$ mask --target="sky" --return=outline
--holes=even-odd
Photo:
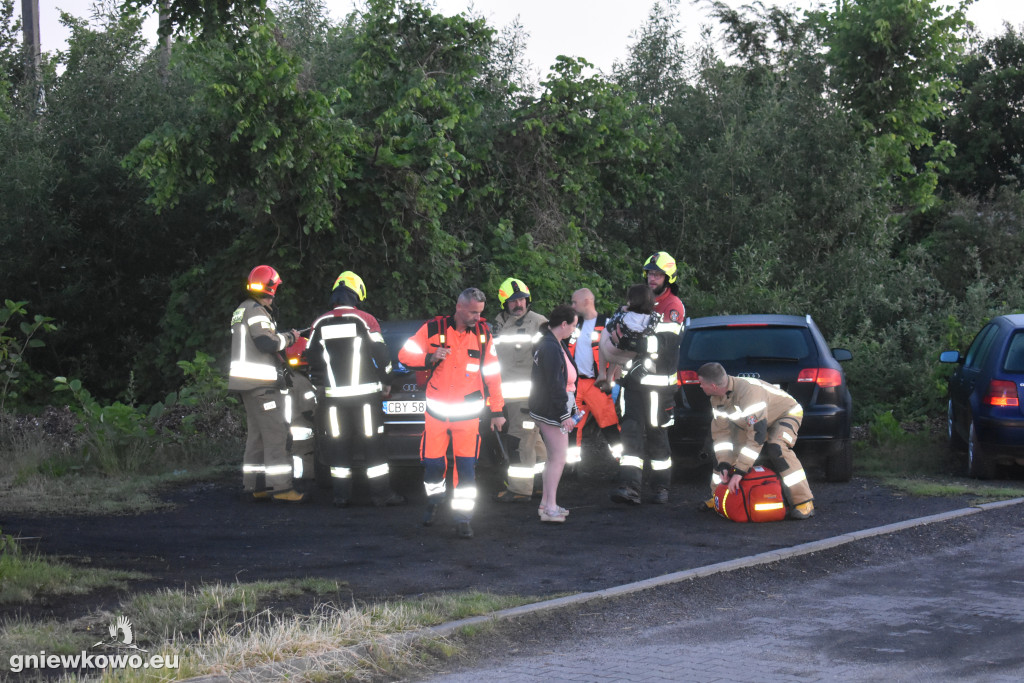
[[[624,60],[634,32],[643,25],[654,0],[432,0],[436,10],[445,15],[459,14],[471,6],[493,27],[500,30],[514,21],[517,16],[528,34],[527,58],[537,70],[545,72],[559,54],[585,58],[606,74],[610,72],[614,62]],[[40,25],[43,50],[51,52],[64,47],[69,32],[59,23],[59,9],[81,18],[90,17],[93,0],[40,0]],[[1024,3],[1017,0],[977,0],[969,10],[968,16],[985,36],[1001,33],[1004,20],[1017,28],[1024,24]],[[680,15],[687,42],[697,41],[700,24],[708,23],[703,2],[694,3],[690,0],[680,0]],[[350,0],[325,0],[333,15],[340,19],[359,3]],[[795,0],[776,4],[810,7],[814,0]],[[752,0],[726,0],[732,7],[747,4]],[[153,19],[146,30],[155,38],[156,26]],[[766,5],[772,5],[772,0],[763,0]],[[21,0],[17,0],[16,7],[20,10]]]

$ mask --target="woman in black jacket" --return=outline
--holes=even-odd
[[[576,411],[575,399],[577,375],[575,364],[567,349],[566,342],[576,327],[577,315],[569,305],[558,305],[551,311],[546,328],[542,326],[542,336],[534,348],[534,361],[531,378],[531,391],[528,404],[531,417],[537,422],[547,450],[547,461],[543,474],[543,492],[539,513],[542,522],[564,522],[569,510],[558,506],[556,500],[557,488],[565,464],[568,446],[568,434],[577,423],[572,419]]]

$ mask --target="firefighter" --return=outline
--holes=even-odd
[[[620,460],[618,483],[611,493],[612,502],[639,505],[641,501],[642,478],[645,461],[650,463],[654,504],[668,503],[668,489],[671,479],[671,452],[666,429],[674,422],[674,398],[678,384],[678,352],[685,310],[678,294],[676,261],[667,252],[656,252],[649,257],[643,267],[648,285],[655,296],[655,311],[662,316],[652,335],[647,336],[645,346],[624,371],[619,398],[620,420],[623,451]],[[610,334],[614,343],[618,343],[617,333],[612,330]]]
[[[282,352],[298,338],[298,331],[278,332],[273,312],[273,300],[282,281],[276,269],[266,265],[259,265],[248,276],[247,287],[250,297],[237,306],[231,320],[232,342],[228,389],[240,392],[247,417],[247,439],[243,462],[243,488],[257,500],[271,499],[283,502],[304,502],[308,496],[293,489],[293,469],[288,452],[289,427],[286,419],[287,369]]]
[[[727,483],[731,492],[736,493],[740,481],[762,455],[769,466],[779,474],[783,484],[783,493],[790,506],[789,517],[795,519],[808,519],[814,515],[813,497],[803,467],[792,449],[803,417],[803,408],[799,402],[780,388],[759,379],[729,376],[721,364],[714,362],[705,364],[698,369],[700,388],[709,396],[712,410],[711,433],[716,462],[712,475],[710,509],[714,508],[713,494],[718,484]]]
[[[511,439],[508,449],[507,489],[497,495],[498,502],[530,502],[534,492],[535,474],[542,472],[546,458],[546,450],[539,429],[526,410],[530,393],[533,362],[533,346],[541,337],[540,328],[548,319],[529,309],[533,299],[524,281],[509,277],[500,286],[497,294],[502,310],[493,323],[493,343],[501,365],[501,386],[508,422],[507,432]]]
[[[606,315],[598,314],[595,305],[595,297],[590,289],[582,288],[573,292],[571,304],[579,318],[576,329],[569,341],[569,348],[579,373],[576,398],[578,406],[585,411],[583,418],[575,430],[575,445],[570,445],[566,464],[579,462],[581,457],[583,430],[587,421],[594,418],[604,438],[613,457],[617,462],[623,453],[618,420],[612,398],[595,386],[599,339],[607,319]]]
[[[500,431],[504,424],[499,362],[494,347],[489,326],[480,316],[485,306],[485,294],[477,288],[467,288],[458,297],[454,316],[439,317],[427,322],[405,343],[398,356],[401,363],[412,368],[428,370],[425,423],[420,452],[424,468],[424,482],[428,503],[423,525],[430,526],[435,522],[439,507],[446,494],[446,453],[450,444],[455,460],[451,506],[458,537],[473,538],[471,523],[477,494],[475,482],[475,463],[479,453],[481,418],[488,418],[490,430]]]
[[[353,474],[356,468],[365,470],[373,504],[379,507],[403,504],[405,499],[391,490],[388,461],[376,444],[383,427],[383,397],[389,396],[392,371],[389,351],[382,337],[378,320],[358,307],[366,299],[366,288],[361,278],[350,270],[340,274],[333,285],[330,302],[332,309],[315,320],[312,325],[305,357],[309,365],[310,377],[317,390],[316,428],[317,446],[330,471],[335,507],[346,507],[351,503]]]

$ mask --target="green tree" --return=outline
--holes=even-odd
[[[887,175],[901,191],[904,206],[911,210],[927,207],[933,202],[938,178],[953,150],[952,143],[936,138],[927,124],[942,117],[946,101],[943,94],[955,88],[954,76],[965,44],[967,0],[948,6],[935,0],[837,0],[833,10],[814,13],[828,48],[826,58],[831,70],[833,87],[844,106],[857,117],[866,141],[881,158]]]
[[[942,185],[961,194],[983,196],[1006,184],[1017,190],[1024,189],[1024,58],[1024,34],[1007,24],[1002,34],[985,40],[973,48],[960,64],[956,75],[961,87],[948,93],[950,114],[946,120],[933,124],[932,129],[956,146],[956,155],[946,162],[950,170]]]

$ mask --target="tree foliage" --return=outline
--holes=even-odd
[[[46,109],[22,95],[12,0],[0,0],[0,59],[8,70],[0,86],[0,291],[60,323],[32,357],[32,369],[77,380],[98,398],[122,398],[130,376],[143,400],[159,399],[177,380],[177,364],[205,352],[224,363],[228,314],[244,295],[244,277],[256,263],[272,263],[285,278],[277,302],[281,324],[302,329],[323,309],[336,274],[351,268],[369,284],[367,307],[383,320],[448,313],[458,292],[471,284],[491,295],[508,275],[529,283],[537,310],[545,313],[583,285],[595,290],[601,310],[616,308],[649,252],[666,249],[680,262],[682,296],[691,315],[758,312],[812,314],[834,344],[855,350],[849,371],[858,405],[912,414],[938,408],[934,352],[971,334],[985,315],[1024,306],[1015,260],[1023,224],[1016,122],[1019,34],[967,46],[961,11],[929,0],[852,0],[809,15],[786,7],[711,5],[720,42],[682,43],[677,0],[657,3],[612,74],[601,74],[585,59],[559,57],[536,83],[526,67],[521,26],[498,32],[477,16],[445,16],[414,0],[370,0],[343,20],[331,19],[322,0],[293,0],[273,5],[197,0],[170,3],[178,40],[166,65],[142,38],[140,16],[160,3],[129,0],[126,12],[101,11],[89,22],[66,16],[72,35],[68,51],[47,60]],[[945,162],[953,169],[944,199],[933,191]]]

